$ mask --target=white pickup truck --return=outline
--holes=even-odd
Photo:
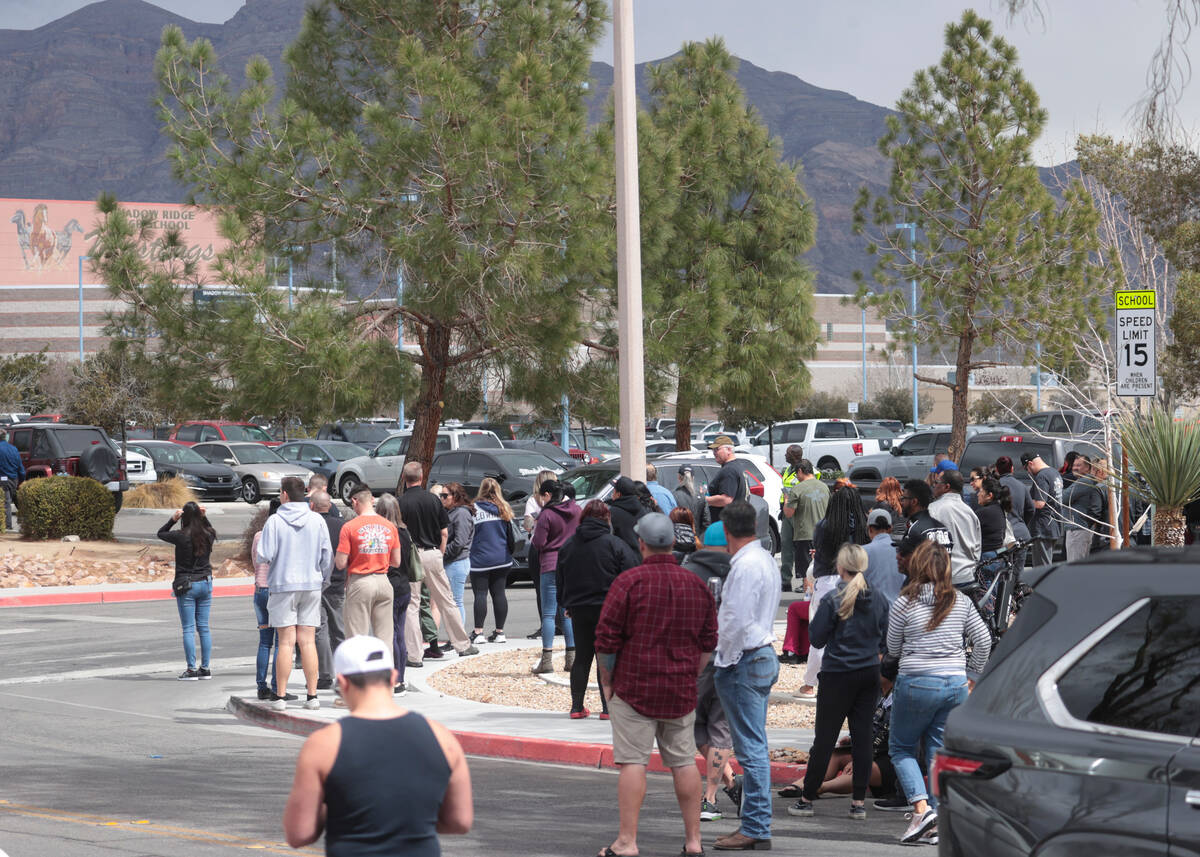
[[[803,447],[804,457],[813,462],[815,468],[825,472],[846,471],[853,459],[863,455],[874,454],[880,451],[878,439],[860,437],[857,426],[852,420],[831,418],[799,420],[777,423],[752,437],[746,451],[769,457],[773,466],[781,472],[786,465],[785,454],[788,445],[798,444]],[[774,444],[773,456],[768,451],[772,439]]]

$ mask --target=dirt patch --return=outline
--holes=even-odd
[[[541,710],[569,712],[571,701],[569,687],[549,684],[529,672],[540,656],[540,649],[530,647],[461,658],[431,676],[427,683],[445,694],[480,702]],[[816,706],[773,701],[768,707],[767,726],[772,729],[813,728]],[[774,688],[774,692],[791,692],[803,684],[804,665],[781,665],[779,681]],[[602,710],[598,690],[588,690],[584,705],[594,713]],[[560,646],[554,654],[555,675],[565,679],[569,675],[563,671],[564,651]],[[779,751],[788,760],[794,759],[799,751],[791,747]],[[593,668],[592,683],[596,679]]]
[[[24,541],[16,534],[0,534],[0,589],[114,583],[150,582],[170,580],[174,574],[174,554],[172,545],[135,544],[112,541]],[[217,542],[213,552],[214,576],[220,578],[248,576],[253,572],[247,564],[233,558],[242,550],[239,542]]]

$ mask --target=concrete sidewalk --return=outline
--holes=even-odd
[[[566,712],[543,711],[483,703],[445,695],[428,684],[429,677],[457,661],[457,656],[451,653],[442,660],[426,659],[423,669],[407,669],[405,678],[410,691],[406,696],[397,698],[398,703],[445,725],[456,735],[468,754],[482,756],[595,767],[613,767],[611,722],[600,720],[595,714],[585,719],[571,720]],[[302,699],[289,703],[286,712],[273,711],[254,697],[230,696],[226,708],[240,719],[272,729],[305,736],[349,713],[344,709],[333,708],[333,691],[318,691],[321,707],[317,712],[302,709]],[[767,735],[771,748],[792,747],[808,750],[814,737],[811,729],[773,729]],[[478,644],[482,654],[517,648],[530,648],[530,663],[541,644],[537,641],[513,640],[506,644]],[[772,782],[789,783],[802,776],[803,767],[782,763],[772,763]],[[295,671],[289,690],[303,696],[302,680]],[[655,752],[649,770],[667,771]],[[791,700],[789,696],[772,694],[775,701]]]
[[[94,604],[173,599],[170,579],[165,577],[162,581],[121,584],[102,584],[82,586],[57,586],[10,588],[0,589],[0,607]],[[213,597],[249,596],[254,594],[253,577],[214,578]]]

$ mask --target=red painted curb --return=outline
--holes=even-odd
[[[174,597],[169,587],[166,588],[76,592],[54,592],[32,593],[28,595],[0,595],[0,607],[66,605],[167,600]],[[254,595],[254,583],[214,587],[213,597],[244,596]]]
[[[599,768],[616,768],[611,745],[452,730],[467,755]],[[237,717],[264,727],[306,737],[329,722],[296,711],[275,712],[244,698],[233,696],[225,708]],[[787,763],[771,762],[771,784],[789,784],[801,778],[803,767]],[[658,753],[653,752],[647,771],[663,773],[668,772]],[[703,757],[697,756],[696,760],[702,774],[705,768]],[[735,763],[735,771],[741,773],[741,767]]]

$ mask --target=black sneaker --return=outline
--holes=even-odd
[[[324,678],[320,679],[319,678],[316,686],[317,690],[330,690],[333,686],[333,680],[330,678]]]
[[[298,695],[287,693],[282,697],[277,697],[287,701],[294,701],[298,699]],[[273,696],[277,696],[274,693]]]
[[[196,669],[188,668],[178,676],[178,680],[183,681],[194,681],[199,680],[200,674]]]
[[[259,687],[257,690],[257,698],[260,700],[268,700],[272,699],[274,695],[270,689],[266,687]]]
[[[212,677],[212,673],[208,668],[204,667],[200,667],[197,671],[198,677],[201,680],[210,680]]]
[[[534,631],[526,635],[527,639],[535,640],[541,638],[541,631],[540,627]]]
[[[912,812],[913,808],[902,795],[895,795],[891,797],[874,801],[873,805],[876,810],[887,812]]]
[[[793,804],[787,807],[787,812],[789,816],[798,817],[814,817],[814,808],[811,802],[802,797]]]
[[[440,647],[435,643],[429,645],[423,654],[423,658],[441,659],[445,656]]]
[[[743,776],[739,774],[734,777],[733,785],[723,789],[725,793],[734,806],[737,816],[741,818],[741,809],[743,793]]]
[[[423,667],[423,661],[418,660],[406,659],[406,667],[411,668],[418,669]]]
[[[507,639],[503,631],[494,631],[487,636],[487,641],[491,643],[506,643]]]
[[[406,683],[400,682],[394,686],[393,691],[395,696],[402,697],[406,695],[408,691]]]
[[[452,642],[447,642],[439,645],[439,649],[443,652],[448,652],[454,649]]]

